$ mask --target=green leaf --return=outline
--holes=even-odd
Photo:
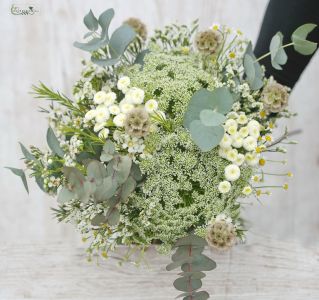
[[[98,21],[94,15],[91,9],[88,14],[84,17],[83,21],[87,28],[92,31],[96,31],[98,28]]]
[[[4,167],[10,170],[16,175],[20,177],[27,192],[28,194],[29,192],[28,185],[27,183],[26,176],[23,170],[21,169],[14,168],[10,167]]]
[[[107,173],[106,169],[104,165],[98,161],[94,160],[91,160],[87,167],[87,175],[88,181],[93,182],[98,186],[102,184],[105,177],[106,178],[107,177]]]
[[[136,163],[132,162],[131,170],[130,174],[133,178],[135,181],[140,182],[143,178],[143,176],[139,167]]]
[[[38,186],[43,192],[47,192],[44,187],[44,179],[40,176],[35,176],[35,180]]]
[[[64,151],[61,149],[60,144],[51,127],[49,127],[47,131],[47,143],[49,147],[52,151],[55,154],[62,158],[63,158],[64,154]]]
[[[114,16],[114,9],[111,8],[103,12],[99,17],[98,22],[100,25],[102,29],[101,35],[101,39],[107,42],[108,43],[109,41],[108,30],[111,22]]]
[[[224,87],[221,87],[209,92],[207,89],[200,89],[199,91],[195,92],[190,101],[186,112],[184,118],[184,127],[190,130],[190,124],[195,120],[200,120],[200,115],[201,111],[205,109],[209,110],[209,109],[217,112],[223,114],[228,113],[231,109],[234,102],[234,99],[228,88]]]
[[[284,49],[282,48],[283,36],[281,32],[279,32],[275,35],[274,35],[272,39],[270,44],[271,62],[273,67],[278,70],[282,70],[281,64],[282,65],[286,64],[288,57]]]
[[[58,195],[57,202],[61,204],[63,204],[70,201],[75,198],[76,198],[76,195],[68,189],[65,187],[63,187],[60,191]]]
[[[216,126],[220,125],[225,122],[226,118],[225,116],[219,113],[212,110],[205,109],[200,112],[200,119],[202,123],[206,126]]]
[[[188,260],[202,253],[204,249],[204,246],[194,246],[189,245],[185,246],[179,246],[175,253],[173,254],[172,259],[174,261],[180,261],[184,259],[184,260]]]
[[[116,178],[119,184],[123,184],[127,179],[130,173],[131,168],[132,164],[132,160],[130,157],[126,156],[118,156],[111,162],[113,162],[112,167],[114,168],[112,169],[116,171]]]
[[[203,125],[201,121],[197,120],[194,120],[190,125],[190,133],[192,138],[195,143],[203,152],[207,152],[211,150],[219,144],[224,135],[224,127],[220,126],[211,127]]]
[[[206,240],[201,237],[194,234],[190,234],[186,236],[177,240],[174,246],[174,247],[187,246],[191,245],[192,246],[205,247],[207,244]]]
[[[202,279],[206,277],[206,274],[202,272],[181,272],[183,273],[179,273],[178,275],[186,277],[190,277],[194,279]]]
[[[119,210],[115,207],[114,207],[110,209],[110,212],[108,212],[107,219],[107,221],[110,226],[114,226],[118,224],[120,219],[120,214]]]
[[[103,183],[98,187],[97,188],[94,194],[94,197],[97,202],[102,202],[107,200],[114,196],[118,188],[118,184],[116,180],[111,176],[104,178]]]
[[[144,64],[144,59],[147,54],[151,52],[149,49],[145,49],[138,53],[134,62],[134,64],[140,64],[141,66],[142,68]]]
[[[107,219],[104,215],[100,214],[96,215],[91,221],[91,224],[94,226],[101,226],[99,225],[103,224],[107,223]]]
[[[35,158],[27,149],[21,142],[19,142],[21,150],[23,154],[25,159],[32,161],[33,161],[37,160]]]
[[[108,140],[107,140],[103,147],[103,149],[100,158],[101,161],[106,162],[110,161],[114,156],[115,151],[115,147],[114,143]]]
[[[90,52],[98,50],[101,47],[106,43],[99,38],[93,38],[93,39],[86,43],[74,42],[73,45],[78,48],[82,50]]]
[[[190,268],[193,272],[202,271],[210,271],[216,268],[216,263],[208,257],[206,255],[200,254],[202,255],[199,255],[193,260],[191,264],[187,263],[186,262],[183,266],[182,264],[182,271],[186,272],[190,270]]]
[[[244,58],[244,62],[243,62],[245,73],[247,77],[247,81],[249,84],[251,89],[254,90],[259,90],[263,85],[263,73],[262,69],[260,65],[256,60],[256,58],[254,54],[253,55],[252,45],[250,42],[247,47],[246,52]]]
[[[190,291],[194,291],[202,287],[202,281],[199,279],[193,279],[189,280],[189,278],[183,277],[176,279],[173,284],[176,289],[180,291],[188,292]]]
[[[294,49],[298,52],[303,55],[310,55],[314,53],[316,51],[317,47],[317,43],[310,41],[306,39],[308,35],[313,29],[317,27],[317,25],[315,24],[309,23],[301,26],[296,29],[293,33],[291,37],[292,41],[294,44]]]
[[[194,293],[190,296],[185,297],[183,300],[205,300],[209,299],[210,296],[209,295],[206,291],[199,291],[201,292],[196,292]]]
[[[135,180],[130,176],[128,178],[121,187],[120,190],[120,195],[121,201],[125,201],[134,190],[135,190],[136,184]]]
[[[120,27],[116,29],[113,33],[109,42],[109,47],[112,60],[113,59],[117,59],[121,57],[125,51],[127,47],[134,39],[136,35],[135,31],[129,26],[129,25],[125,24]]]

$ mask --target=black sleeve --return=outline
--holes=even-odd
[[[284,44],[291,42],[291,35],[296,28],[306,23],[314,23],[319,25],[319,0],[270,0],[264,17],[255,49],[255,54],[257,58],[269,51],[269,45],[272,37],[280,30],[284,36]],[[266,68],[266,76],[273,76],[280,83],[293,88],[295,84],[313,56],[305,56],[298,53],[291,47],[286,48],[286,49],[288,60],[287,64],[283,66],[283,70],[276,70],[271,65],[270,58],[268,57],[260,61]],[[307,39],[315,42],[319,42],[319,30],[318,27],[310,33]]]

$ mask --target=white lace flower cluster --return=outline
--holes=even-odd
[[[70,140],[67,141],[63,140],[60,143],[60,145],[65,151],[64,159],[66,167],[67,166],[75,166],[76,156],[81,150],[83,145],[83,141],[79,140],[77,136],[72,136]]]
[[[256,150],[258,143],[258,139],[260,136],[260,132],[261,126],[257,120],[248,120],[247,116],[243,112],[235,113],[233,112],[228,115],[228,118],[224,125],[225,133],[219,145],[219,155],[231,163],[224,169],[225,181],[220,182],[218,188],[221,193],[228,193],[231,189],[231,182],[238,180],[241,174],[240,169],[240,165],[246,164],[253,167],[257,165],[259,161],[260,155]],[[249,194],[249,190],[248,188],[244,191],[244,194]]]

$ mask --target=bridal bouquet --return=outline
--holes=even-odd
[[[34,97],[51,101],[40,110],[48,116],[47,149],[40,149],[34,146],[27,148],[20,143],[28,175],[33,178],[44,192],[57,197],[58,207],[53,209],[55,217],[61,222],[72,222],[88,244],[88,257],[99,255],[105,258],[120,245],[126,245],[129,251],[123,259],[138,251],[137,264],[144,260],[143,254],[153,243],[158,251],[165,254],[175,251],[167,270],[181,267],[182,272],[174,284],[185,300],[209,299],[209,293],[201,291],[203,272],[215,269],[216,263],[203,253],[206,246],[221,250],[227,250],[237,242],[244,239],[245,225],[241,217],[241,199],[248,196],[258,198],[268,194],[271,187],[288,188],[287,184],[280,181],[277,186],[267,186],[265,179],[272,174],[270,160],[268,168],[267,154],[271,152],[286,153],[280,142],[291,143],[287,130],[279,139],[272,138],[277,120],[294,115],[287,110],[289,89],[264,75],[264,69],[259,62],[269,55],[274,68],[281,69],[288,59],[284,48],[290,46],[303,55],[314,53],[317,44],[305,39],[315,24],[304,24],[292,34],[291,43],[283,45],[283,35],[279,32],[271,39],[270,51],[258,59],[254,56],[251,42],[244,38],[241,31],[218,25],[199,32],[197,20],[189,26],[173,24],[157,30],[148,39],[146,25],[136,18],[129,18],[109,36],[108,28],[114,15],[113,9],[108,9],[97,18],[91,11],[84,17],[84,23],[89,31],[84,37],[87,42],[75,42],[74,46],[90,53],[91,61],[83,61],[83,70],[70,98],[41,83],[33,87]],[[19,176],[28,190],[25,172],[21,169],[9,168]],[[291,173],[286,171],[279,175],[291,177]]]

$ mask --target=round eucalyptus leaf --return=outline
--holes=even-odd
[[[190,281],[188,277],[182,277],[177,279],[176,279],[173,284],[174,286],[177,290],[185,292],[194,291],[202,287],[202,281],[199,279],[191,279]]]
[[[57,202],[61,204],[67,203],[68,202],[77,197],[76,196],[72,191],[71,191],[65,187],[63,187],[60,191],[58,195]]]
[[[317,43],[310,41],[306,39],[309,33],[314,30],[317,26],[316,24],[308,23],[297,28],[293,33],[291,37],[292,41],[294,44],[294,49],[298,52],[303,55],[310,55],[314,53],[317,48]]]
[[[84,17],[83,21],[87,28],[92,31],[96,31],[98,28],[98,21],[94,15],[91,9],[88,14]]]
[[[202,123],[206,126],[216,126],[220,125],[225,122],[226,118],[225,116],[219,113],[212,110],[205,109],[200,112],[200,119]]]

